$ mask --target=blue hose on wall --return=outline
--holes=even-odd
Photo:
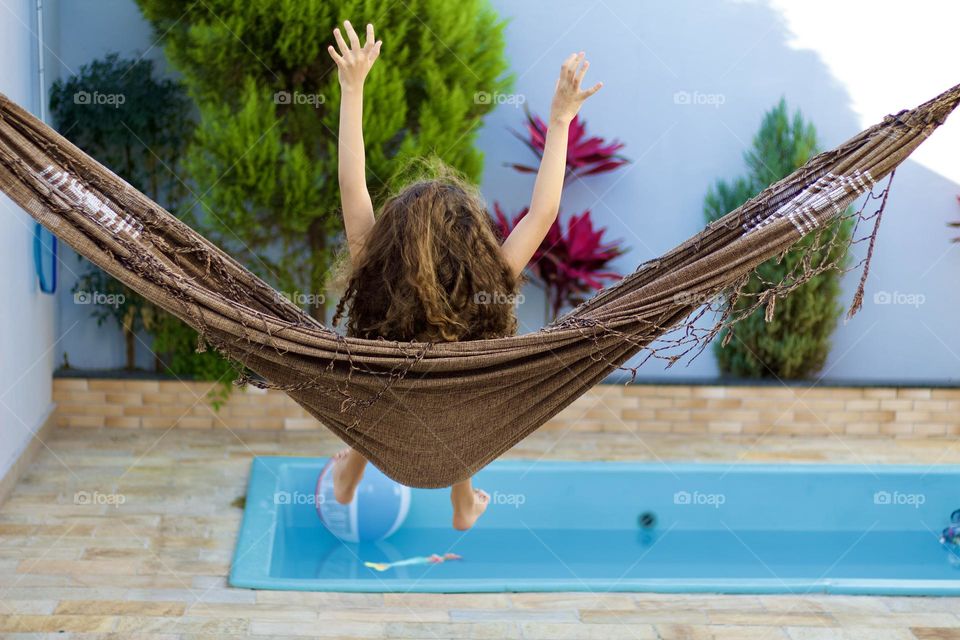
[[[34,231],[34,255],[35,269],[39,282],[40,289],[43,293],[52,294],[56,291],[57,279],[57,238],[38,223],[36,223]],[[44,269],[46,256],[49,256],[49,269]]]

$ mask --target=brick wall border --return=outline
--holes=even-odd
[[[646,433],[816,435],[879,436],[936,438],[960,435],[960,388],[909,386],[845,386],[724,383],[698,384],[639,382],[631,385],[599,384],[551,420],[544,428],[563,430]],[[124,378],[58,377],[54,379],[55,425],[62,427],[119,428],[158,428],[304,430],[324,428],[282,392],[249,388],[235,390],[218,412],[213,409],[206,396],[214,384],[209,382]]]

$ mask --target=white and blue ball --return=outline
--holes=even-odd
[[[411,497],[410,489],[392,480],[372,465],[368,466],[358,487],[355,498],[350,504],[342,505],[334,499],[333,458],[323,468],[318,477],[316,487],[316,508],[321,521],[333,535],[346,542],[375,542],[388,537],[400,528],[408,514]]]

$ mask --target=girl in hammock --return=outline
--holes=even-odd
[[[484,203],[475,189],[452,177],[416,182],[388,199],[377,217],[367,190],[362,125],[362,97],[364,81],[381,50],[382,41],[375,40],[373,26],[366,26],[366,42],[363,46],[349,21],[344,23],[347,41],[338,28],[333,31],[337,46],[327,48],[337,66],[342,90],[339,141],[339,184],[352,272],[334,319],[335,325],[349,305],[347,331],[353,337],[407,341],[439,342],[502,337],[516,332],[516,318],[512,302],[520,275],[557,216],[565,170],[568,128],[583,102],[602,88],[600,83],[585,91],[580,87],[588,65],[582,53],[570,55],[562,65],[553,100],[543,156],[527,214],[501,246],[497,240]],[[453,527],[461,531],[471,527],[488,506],[489,494],[473,488],[469,479],[452,486]],[[336,500],[345,504],[352,501],[368,460],[350,448],[336,454],[333,475]]]

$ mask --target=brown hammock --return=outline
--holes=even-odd
[[[78,252],[141,295],[194,327],[206,342],[262,377],[253,383],[283,390],[326,426],[396,481],[416,487],[441,487],[465,479],[505,452],[643,349],[672,363],[762,305],[772,315],[775,301],[817,273],[843,265],[818,263],[817,251],[837,240],[835,219],[850,214],[848,206],[864,192],[885,203],[887,190],[873,194],[875,184],[893,171],[959,104],[960,85],[915,109],[900,112],[826,152],[661,257],[644,263],[633,273],[542,330],[517,337],[445,344],[405,343],[345,338],[318,323],[240,264],[26,111],[0,94],[0,188],[32,216]],[[744,301],[746,280],[759,264],[785,251],[806,235],[814,235],[800,269],[781,283],[772,283],[734,313],[734,300]],[[874,220],[863,278],[867,273],[882,206],[872,216],[856,211],[857,221]],[[705,309],[725,309],[709,329],[698,328]],[[864,279],[850,311],[859,307]]]

